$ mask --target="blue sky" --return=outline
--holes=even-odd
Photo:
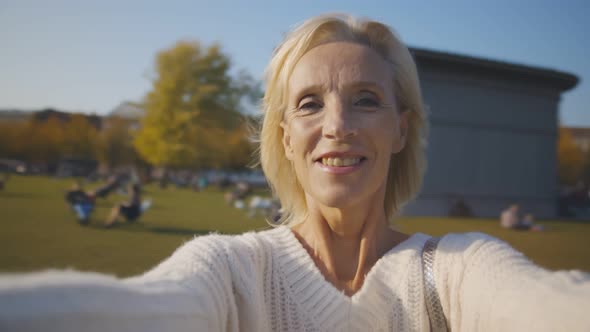
[[[290,27],[313,15],[329,12],[345,12],[378,20],[392,26],[410,46],[414,46],[560,70],[576,74],[581,80],[577,87],[564,95],[560,104],[560,120],[567,125],[590,126],[590,37],[590,1],[437,1],[376,1],[368,3],[361,1],[240,1],[118,1],[0,0],[0,108],[37,109],[49,107],[73,111],[106,114],[124,100],[140,100],[149,89],[154,57],[157,51],[171,46],[180,39],[195,39],[205,43],[220,42],[237,69],[245,69],[260,79],[273,48]]]

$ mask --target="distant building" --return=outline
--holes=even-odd
[[[84,116],[90,125],[91,125],[99,131],[102,127],[102,117],[98,115],[94,114],[89,115],[80,113],[72,113],[49,108],[43,110],[32,113],[33,118],[37,121],[44,122],[51,118],[56,118],[62,123],[66,123],[70,121],[70,120],[73,115],[80,114]]]
[[[138,120],[143,116],[145,112],[139,104],[131,102],[123,102],[113,110],[108,116],[115,116],[134,120]]]
[[[23,111],[19,110],[0,110],[0,122],[10,122],[15,123],[24,122],[28,120],[32,113],[32,112]]]
[[[145,112],[143,108],[139,104],[131,102],[123,102],[113,110],[106,118],[120,118],[126,120],[129,126],[129,130],[135,131],[139,130],[140,126],[140,119],[144,116]],[[107,121],[107,127],[108,125],[108,119]]]
[[[589,151],[590,149],[590,128],[584,127],[565,127],[571,134],[576,145],[585,153]]]
[[[93,114],[87,115],[89,114],[78,113],[62,111],[50,108],[48,108],[37,111],[9,110],[0,110],[0,122],[25,122],[32,118],[37,121],[44,122],[51,118],[57,118],[60,122],[65,123],[69,121],[72,115],[77,114],[82,114],[88,121],[91,125],[97,129],[101,129],[102,119],[100,116]]]
[[[502,209],[513,203],[520,203],[523,211],[530,212],[541,218],[556,217],[557,187],[556,152],[558,107],[561,93],[574,87],[579,79],[574,75],[557,71],[420,49],[413,49],[420,76],[424,99],[430,113],[430,132],[427,151],[428,167],[422,192],[416,201],[408,206],[403,213],[411,215],[446,215],[458,205],[468,209],[476,216],[497,217]]]

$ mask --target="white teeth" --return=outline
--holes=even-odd
[[[343,167],[352,166],[357,164],[360,162],[361,158],[334,158],[331,157],[327,158],[322,158],[322,164],[333,167]]]

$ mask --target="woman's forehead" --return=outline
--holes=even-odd
[[[393,73],[389,64],[377,52],[370,48],[356,43],[346,42],[334,42],[315,47],[306,53],[296,64],[289,80],[289,95],[296,94],[303,90],[318,89],[329,90],[360,86],[372,86],[379,87],[384,90],[391,90]]]

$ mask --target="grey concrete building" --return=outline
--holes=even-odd
[[[428,169],[422,191],[418,199],[404,210],[405,215],[448,215],[452,207],[459,201],[463,201],[477,217],[496,217],[508,204],[517,203],[521,205],[523,212],[530,212],[541,218],[552,218],[556,216],[557,185],[556,152],[559,101],[562,93],[574,87],[579,79],[572,74],[551,70],[419,49],[412,49],[419,71],[423,92],[423,97],[429,109],[430,131],[428,151]]]

